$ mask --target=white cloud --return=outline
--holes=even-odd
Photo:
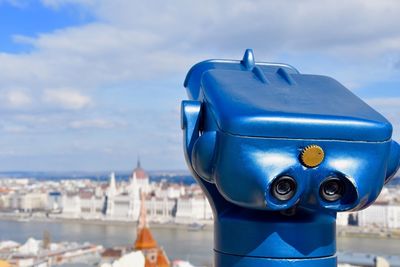
[[[18,152],[12,149],[8,150],[1,149],[0,152],[0,156],[4,157],[8,157],[18,155]]]
[[[39,115],[35,114],[18,114],[13,117],[13,119],[16,121],[20,122],[24,124],[33,125],[44,124],[51,123],[51,118],[55,117],[53,116],[55,115],[51,116],[50,114],[43,114]]]
[[[73,4],[80,5],[91,6],[95,4],[96,2],[96,0],[41,0],[42,4],[48,7],[55,8],[59,8],[67,4]]]
[[[28,0],[0,0],[0,5],[4,3],[6,3],[11,5],[15,7],[22,8],[27,6],[28,2]]]
[[[2,130],[7,133],[16,134],[25,133],[29,132],[29,129],[26,127],[22,125],[7,125],[2,127]]]
[[[16,90],[11,90],[5,93],[5,101],[6,106],[14,108],[26,107],[30,105],[32,101],[31,97],[26,93],[22,91]]]
[[[44,102],[49,104],[55,107],[59,107],[74,110],[78,110],[86,107],[91,104],[91,100],[89,97],[82,94],[80,92],[66,89],[53,89],[44,91],[43,100]]]
[[[75,129],[92,128],[98,128],[107,129],[116,127],[119,124],[117,123],[109,120],[103,119],[96,118],[98,119],[80,120],[72,121],[69,125],[70,127]]]

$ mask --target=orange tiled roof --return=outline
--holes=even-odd
[[[10,189],[6,188],[0,188],[0,193],[9,193],[10,191]]]
[[[159,249],[158,251],[157,258],[157,267],[168,267],[170,266],[169,261],[163,249]]]
[[[145,260],[145,267],[157,267],[156,262],[151,262],[147,257]]]
[[[151,233],[150,229],[148,227],[144,227],[140,229],[138,229],[138,231],[137,238],[135,242],[135,249],[138,250],[156,248],[157,246],[157,244]]]
[[[158,249],[157,252],[157,258],[156,262],[152,261],[154,262],[150,261],[146,256],[145,261],[145,267],[170,267],[169,261],[164,252],[162,249]]]
[[[146,257],[145,259],[145,267],[155,267],[155,264],[150,262]]]

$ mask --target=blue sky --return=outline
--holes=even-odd
[[[304,73],[324,74],[334,77],[390,119],[395,127],[394,136],[400,140],[400,26],[400,3],[396,1],[336,1],[324,2],[315,0],[299,1],[172,1],[155,1],[145,4],[141,1],[123,0],[0,0],[0,171],[19,170],[59,171],[70,170],[100,171],[128,170],[134,167],[138,154],[147,169],[156,170],[186,169],[182,154],[179,115],[180,101],[186,97],[182,84],[187,71],[196,62],[211,58],[240,59],[245,48],[253,48],[258,61],[272,61],[289,63]]]

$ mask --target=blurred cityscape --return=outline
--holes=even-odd
[[[51,219],[75,219],[129,222],[138,220],[141,205],[140,192],[144,192],[148,218],[149,222],[188,224],[195,223],[212,224],[212,210],[200,187],[193,181],[188,183],[176,182],[170,179],[162,179],[157,182],[150,182],[150,178],[146,171],[140,166],[139,160],[137,166],[127,180],[117,181],[114,173],[110,173],[108,181],[98,181],[90,179],[74,179],[46,180],[40,181],[28,178],[4,178],[0,180],[0,210],[4,216],[10,216],[22,219],[44,218]],[[174,177],[174,173],[170,173],[170,177]]]

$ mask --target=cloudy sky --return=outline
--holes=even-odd
[[[394,1],[207,1],[69,0],[0,0],[0,171],[23,170],[60,171],[66,170],[107,171],[132,169],[139,154],[146,169],[186,169],[182,154],[179,109],[180,101],[186,97],[182,84],[187,70],[196,62],[211,58],[241,59],[245,48],[253,48],[258,61],[272,61],[289,63],[304,73],[323,74],[336,78],[390,119],[395,127],[394,135],[400,140],[400,1]]]

